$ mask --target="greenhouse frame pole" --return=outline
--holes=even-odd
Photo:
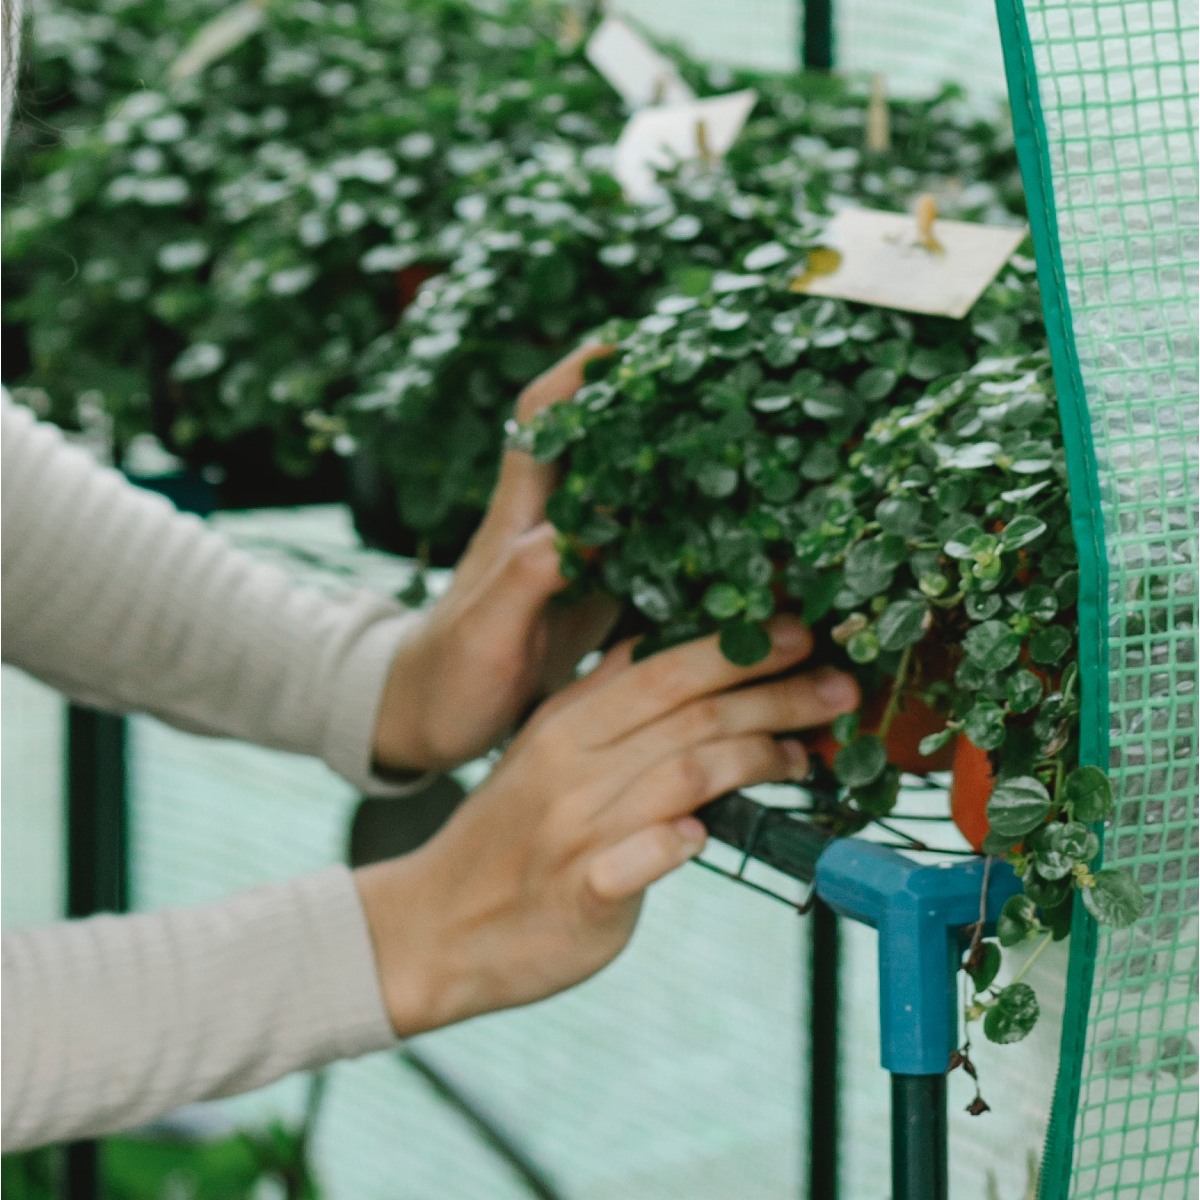
[[[128,908],[128,827],[126,766],[125,762],[126,722],[124,717],[68,704],[65,734],[65,793],[67,852],[67,915],[75,919],[102,912],[122,912]],[[102,1195],[99,1146],[95,1140],[68,1144],[63,1182],[65,1200],[93,1200]]]

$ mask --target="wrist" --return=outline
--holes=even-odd
[[[386,779],[403,781],[417,777],[435,767],[422,734],[425,705],[420,693],[423,680],[428,677],[424,664],[424,645],[427,635],[427,623],[422,621],[409,631],[396,649],[380,702],[372,745],[372,769]]]
[[[405,1038],[453,1023],[484,1009],[475,993],[479,983],[465,966],[460,937],[455,936],[437,880],[438,865],[434,856],[425,850],[354,871],[354,880],[366,918],[376,962],[382,998],[396,1036]]]

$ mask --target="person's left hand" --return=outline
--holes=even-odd
[[[374,740],[375,765],[385,772],[447,769],[489,750],[508,732],[531,703],[568,679],[582,656],[599,645],[615,618],[616,606],[600,596],[570,607],[548,606],[549,599],[567,585],[559,570],[554,528],[545,520],[545,504],[555,484],[556,471],[515,450],[503,457],[498,483],[486,516],[457,567],[451,586],[398,649],[385,690]],[[582,385],[585,362],[610,352],[608,346],[583,346],[531,383],[518,399],[516,415],[523,422],[548,405],[571,397]]]

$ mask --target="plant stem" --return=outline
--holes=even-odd
[[[912,662],[914,647],[909,645],[902,653],[898,669],[877,734],[881,740],[886,738],[894,719],[898,713],[904,690],[907,684]]]
[[[1039,944],[1030,955],[1018,973],[1010,982],[1009,987],[1022,981],[1025,976],[1053,939],[1053,931],[1047,931]]]

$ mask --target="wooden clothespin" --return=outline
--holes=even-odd
[[[914,209],[917,229],[917,244],[933,253],[944,253],[944,247],[934,234],[934,227],[938,214],[936,198],[930,193],[924,193],[917,197]]]
[[[707,124],[703,119],[697,119],[695,126],[696,143],[698,155],[701,161],[707,165],[713,163],[717,158],[712,149]]]
[[[866,119],[865,149],[870,153],[887,153],[891,148],[890,108],[888,104],[886,78],[882,73],[876,73],[872,76]]]

